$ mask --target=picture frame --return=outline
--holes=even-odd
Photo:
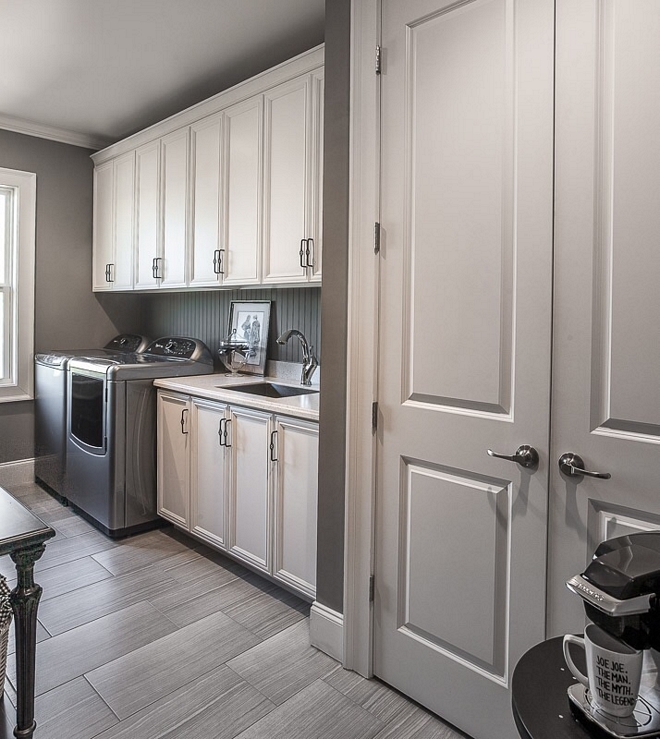
[[[244,341],[250,345],[246,363],[241,368],[240,372],[261,375],[265,374],[271,304],[271,301],[231,301],[229,319],[228,336],[230,340]]]

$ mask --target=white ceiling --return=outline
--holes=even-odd
[[[0,126],[57,138],[97,148],[116,141],[312,47],[323,41],[325,0],[0,0]]]

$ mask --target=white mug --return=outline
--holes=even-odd
[[[568,667],[577,680],[589,689],[592,706],[612,716],[619,717],[627,717],[633,713],[638,697],[642,671],[643,653],[633,648],[609,634],[595,624],[590,624],[586,627],[584,638],[567,634],[563,641],[563,652]],[[587,677],[576,667],[570,655],[569,648],[570,643],[585,649]]]

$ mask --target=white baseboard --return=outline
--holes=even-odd
[[[20,485],[34,482],[34,469],[35,461],[33,457],[32,459],[19,460],[0,464],[0,485],[12,486],[13,485]]]
[[[316,601],[311,606],[310,617],[310,641],[312,645],[337,660],[343,663],[343,615]]]

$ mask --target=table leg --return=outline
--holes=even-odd
[[[16,645],[16,661],[17,723],[13,734],[20,739],[31,739],[35,728],[34,710],[37,609],[42,592],[42,588],[34,582],[33,575],[34,565],[44,552],[46,545],[40,544],[9,553],[16,566],[18,583],[9,595],[15,619]]]

